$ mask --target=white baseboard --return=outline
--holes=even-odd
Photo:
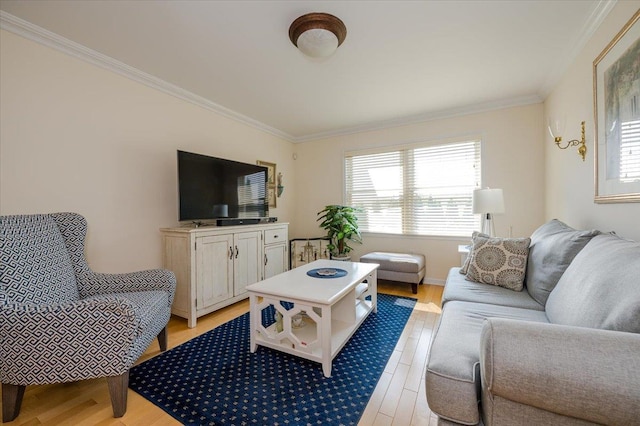
[[[425,277],[423,281],[424,283],[433,285],[444,286],[446,281],[446,280],[439,279],[433,278]]]

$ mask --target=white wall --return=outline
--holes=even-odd
[[[294,194],[289,185],[295,178],[292,158],[293,144],[118,75],[3,30],[0,40],[0,214],[42,213],[60,211],[76,211],[88,219],[87,259],[96,271],[121,272],[161,266],[160,227],[177,226],[176,150],[181,149],[251,163],[261,160],[275,163],[284,176],[285,191],[272,214],[284,221],[292,220]]]
[[[636,240],[640,240],[640,203],[608,204],[594,204],[594,147],[593,62],[602,51],[640,7],[640,1],[619,1],[571,65],[559,83],[545,101],[544,108],[544,116],[566,116],[565,140],[580,138],[580,121],[586,121],[587,158],[584,163],[577,154],[576,148],[561,150],[555,146],[550,135],[546,134],[545,144],[546,156],[546,219],[557,218],[577,228],[595,228],[604,231],[616,231],[619,235]]]
[[[483,185],[491,187],[504,189],[506,214],[495,216],[497,236],[508,236],[511,230],[513,236],[529,236],[544,220],[544,186],[543,107],[541,103],[404,126],[331,138],[300,144],[295,147],[296,190],[295,224],[292,228],[292,236],[299,238],[321,236],[325,233],[318,227],[317,214],[326,204],[343,204],[343,168],[345,151],[425,141],[435,143],[443,139],[470,136],[481,136],[483,149],[482,156]],[[450,267],[459,265],[458,244],[468,243],[469,238],[416,237],[371,235],[365,233],[363,245],[354,246],[354,259],[369,251],[398,251],[424,253],[427,258],[427,277],[429,282],[443,282]]]

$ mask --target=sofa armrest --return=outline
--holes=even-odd
[[[496,397],[533,407],[560,415],[602,424],[634,424],[640,417],[640,334],[503,319],[490,318],[485,321],[481,337],[480,359],[483,399],[490,402]],[[492,407],[483,407],[489,417],[496,414],[491,412]]]
[[[174,273],[168,270],[160,269],[149,270],[119,274],[97,273],[90,271],[78,276],[78,282],[81,295],[84,298],[91,296],[123,292],[160,290],[169,292],[168,302],[171,307],[175,293],[176,281]]]

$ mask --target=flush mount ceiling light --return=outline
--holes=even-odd
[[[299,17],[292,23],[289,29],[289,36],[293,44],[306,55],[314,58],[327,57],[334,53],[346,38],[347,30],[343,22],[338,18],[332,15],[325,13],[310,13]]]

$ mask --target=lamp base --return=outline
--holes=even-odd
[[[486,214],[483,218],[483,225],[482,232],[485,234],[489,235],[490,237],[494,237],[495,235],[495,230],[494,223],[492,218],[491,213],[486,213]]]

